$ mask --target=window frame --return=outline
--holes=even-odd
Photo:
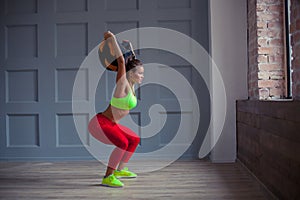
[[[285,86],[286,90],[285,91],[285,95],[287,99],[292,99],[292,85],[293,87],[292,78],[292,71],[293,73],[292,66],[292,54],[291,35],[290,27],[291,25],[291,18],[290,20],[291,14],[291,9],[290,11],[291,5],[291,0],[284,0],[284,8],[283,12],[284,22],[284,31],[285,45],[284,43],[285,52],[284,59],[286,67],[285,68]]]

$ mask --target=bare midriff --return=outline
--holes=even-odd
[[[129,114],[129,110],[125,110],[113,107],[114,106],[109,105],[107,109],[103,112],[102,113],[102,114],[113,122],[118,123],[119,121],[120,120],[124,117]]]

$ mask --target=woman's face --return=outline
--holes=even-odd
[[[133,70],[130,72],[131,74],[130,78],[133,83],[141,84],[144,77],[144,68],[141,64],[141,66],[137,66],[136,69],[137,70]]]

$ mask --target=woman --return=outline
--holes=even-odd
[[[124,165],[128,162],[139,143],[140,139],[132,130],[118,123],[122,118],[129,114],[129,110],[133,109],[137,103],[137,99],[134,90],[134,86],[137,82],[139,85],[142,81],[144,76],[144,69],[141,61],[134,58],[129,59],[126,63],[123,56],[114,34],[108,31],[104,33],[104,39],[111,44],[117,60],[118,68],[116,79],[116,85],[114,93],[109,106],[104,112],[98,114],[92,118],[89,124],[89,131],[98,140],[106,144],[111,144],[116,146],[110,156],[106,172],[101,184],[103,185],[111,187],[121,187],[125,185],[117,178],[123,177],[132,178],[138,176],[134,173],[129,171],[127,167],[126,169]]]

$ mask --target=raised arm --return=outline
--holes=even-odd
[[[121,50],[117,42],[115,35],[109,31],[104,33],[104,39],[107,40],[108,44],[110,45],[114,52],[117,60],[118,66],[117,78],[117,82],[121,80],[119,79],[122,79],[126,73],[125,65],[125,61]]]
[[[109,31],[104,33],[104,39],[107,40],[111,47],[114,51],[117,61],[118,65],[118,69],[117,73],[116,80],[117,87],[115,93],[116,96],[123,96],[125,91],[125,89],[128,84],[126,77],[126,73],[125,62],[122,52],[118,44],[114,34]]]

